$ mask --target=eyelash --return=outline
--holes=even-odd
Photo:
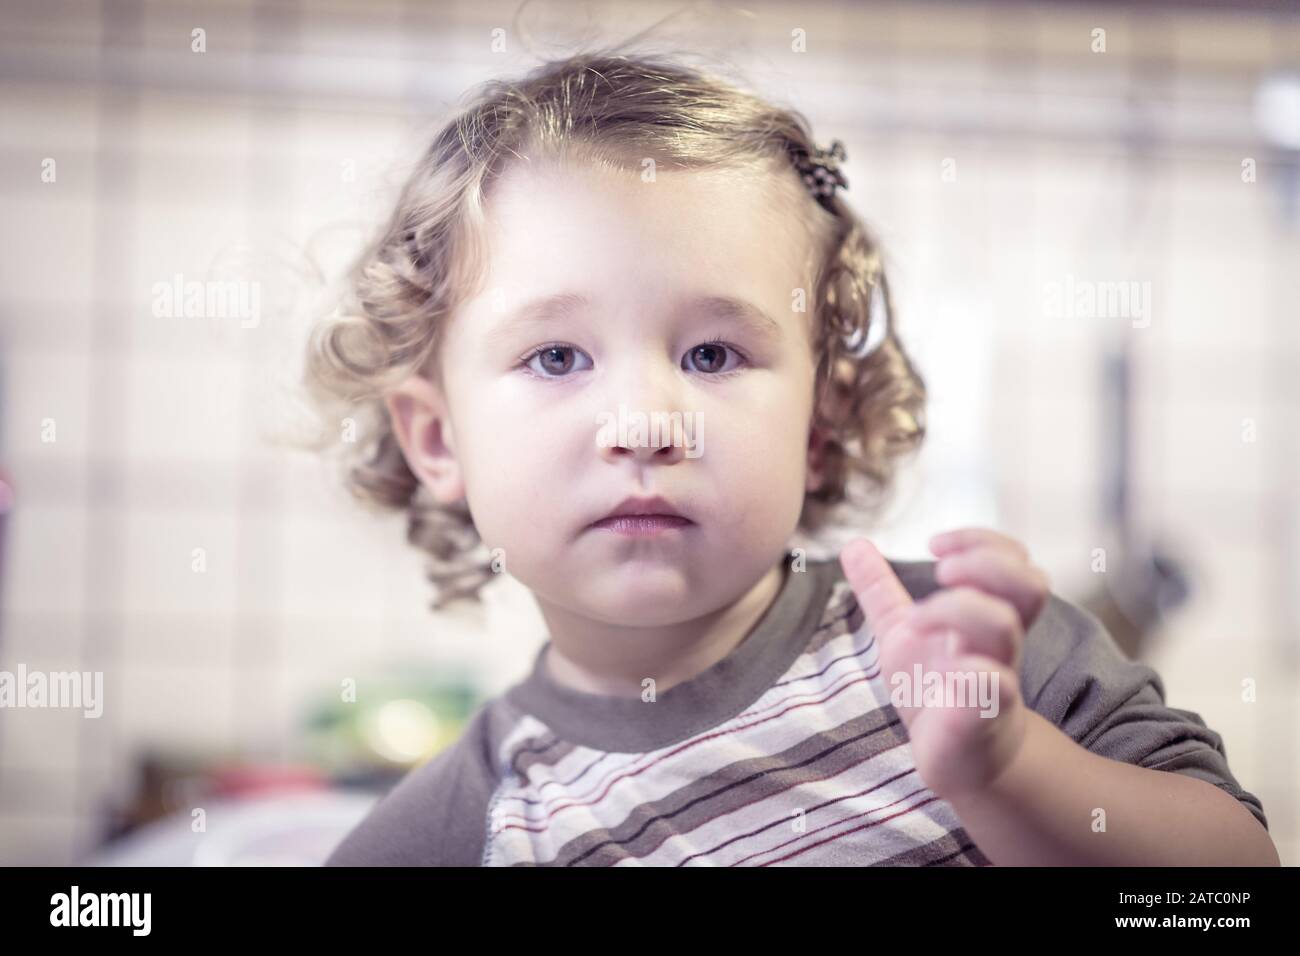
[[[570,377],[572,371],[564,375],[545,375],[534,372],[529,366],[533,359],[542,354],[553,349],[569,349],[579,353],[578,348],[559,342],[554,342],[537,347],[519,359],[520,368],[532,377],[547,381],[562,381]],[[708,346],[730,349],[740,360],[740,365],[727,371],[714,373],[699,373],[711,379],[727,378],[749,367],[749,358],[741,349],[729,342],[715,337],[692,346],[691,352],[698,348]]]

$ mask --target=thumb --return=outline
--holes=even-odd
[[[887,634],[914,603],[912,598],[880,551],[867,539],[857,538],[845,545],[841,552],[840,561],[847,581],[854,592],[874,632],[878,635]]]

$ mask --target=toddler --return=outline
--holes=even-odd
[[[843,145],[818,146],[804,117],[670,57],[600,51],[545,64],[518,80],[490,82],[436,137],[353,276],[354,306],[313,331],[307,378],[320,399],[347,402],[370,431],[350,480],[361,497],[409,512],[409,539],[428,554],[438,604],[472,597],[498,573],[510,573],[535,595],[549,638],[520,681],[476,710],[458,741],[406,776],[332,852],[329,865],[846,865],[1135,864],[1277,865],[1261,803],[1230,774],[1221,738],[1194,713],[1167,707],[1159,674],[1125,658],[1094,616],[1057,596],[1019,543],[987,528],[963,528],[932,539],[933,561],[888,560],[863,536],[822,557],[793,545],[887,497],[898,464],[924,437],[925,386],[898,339],[878,247],[844,198]]]

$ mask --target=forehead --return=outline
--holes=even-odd
[[[486,287],[528,297],[570,289],[593,297],[641,294],[686,286],[718,292],[731,291],[765,299],[768,306],[788,313],[792,291],[811,281],[813,243],[806,222],[798,215],[799,183],[792,175],[788,181],[766,172],[729,169],[685,170],[633,165],[631,169],[603,167],[584,162],[516,161],[494,182],[486,203]]]

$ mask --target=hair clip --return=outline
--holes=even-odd
[[[795,156],[795,164],[811,194],[827,209],[831,209],[830,202],[837,186],[848,189],[848,182],[840,167],[847,158],[845,148],[841,141],[834,139],[826,150],[816,146],[811,154],[802,150]]]

